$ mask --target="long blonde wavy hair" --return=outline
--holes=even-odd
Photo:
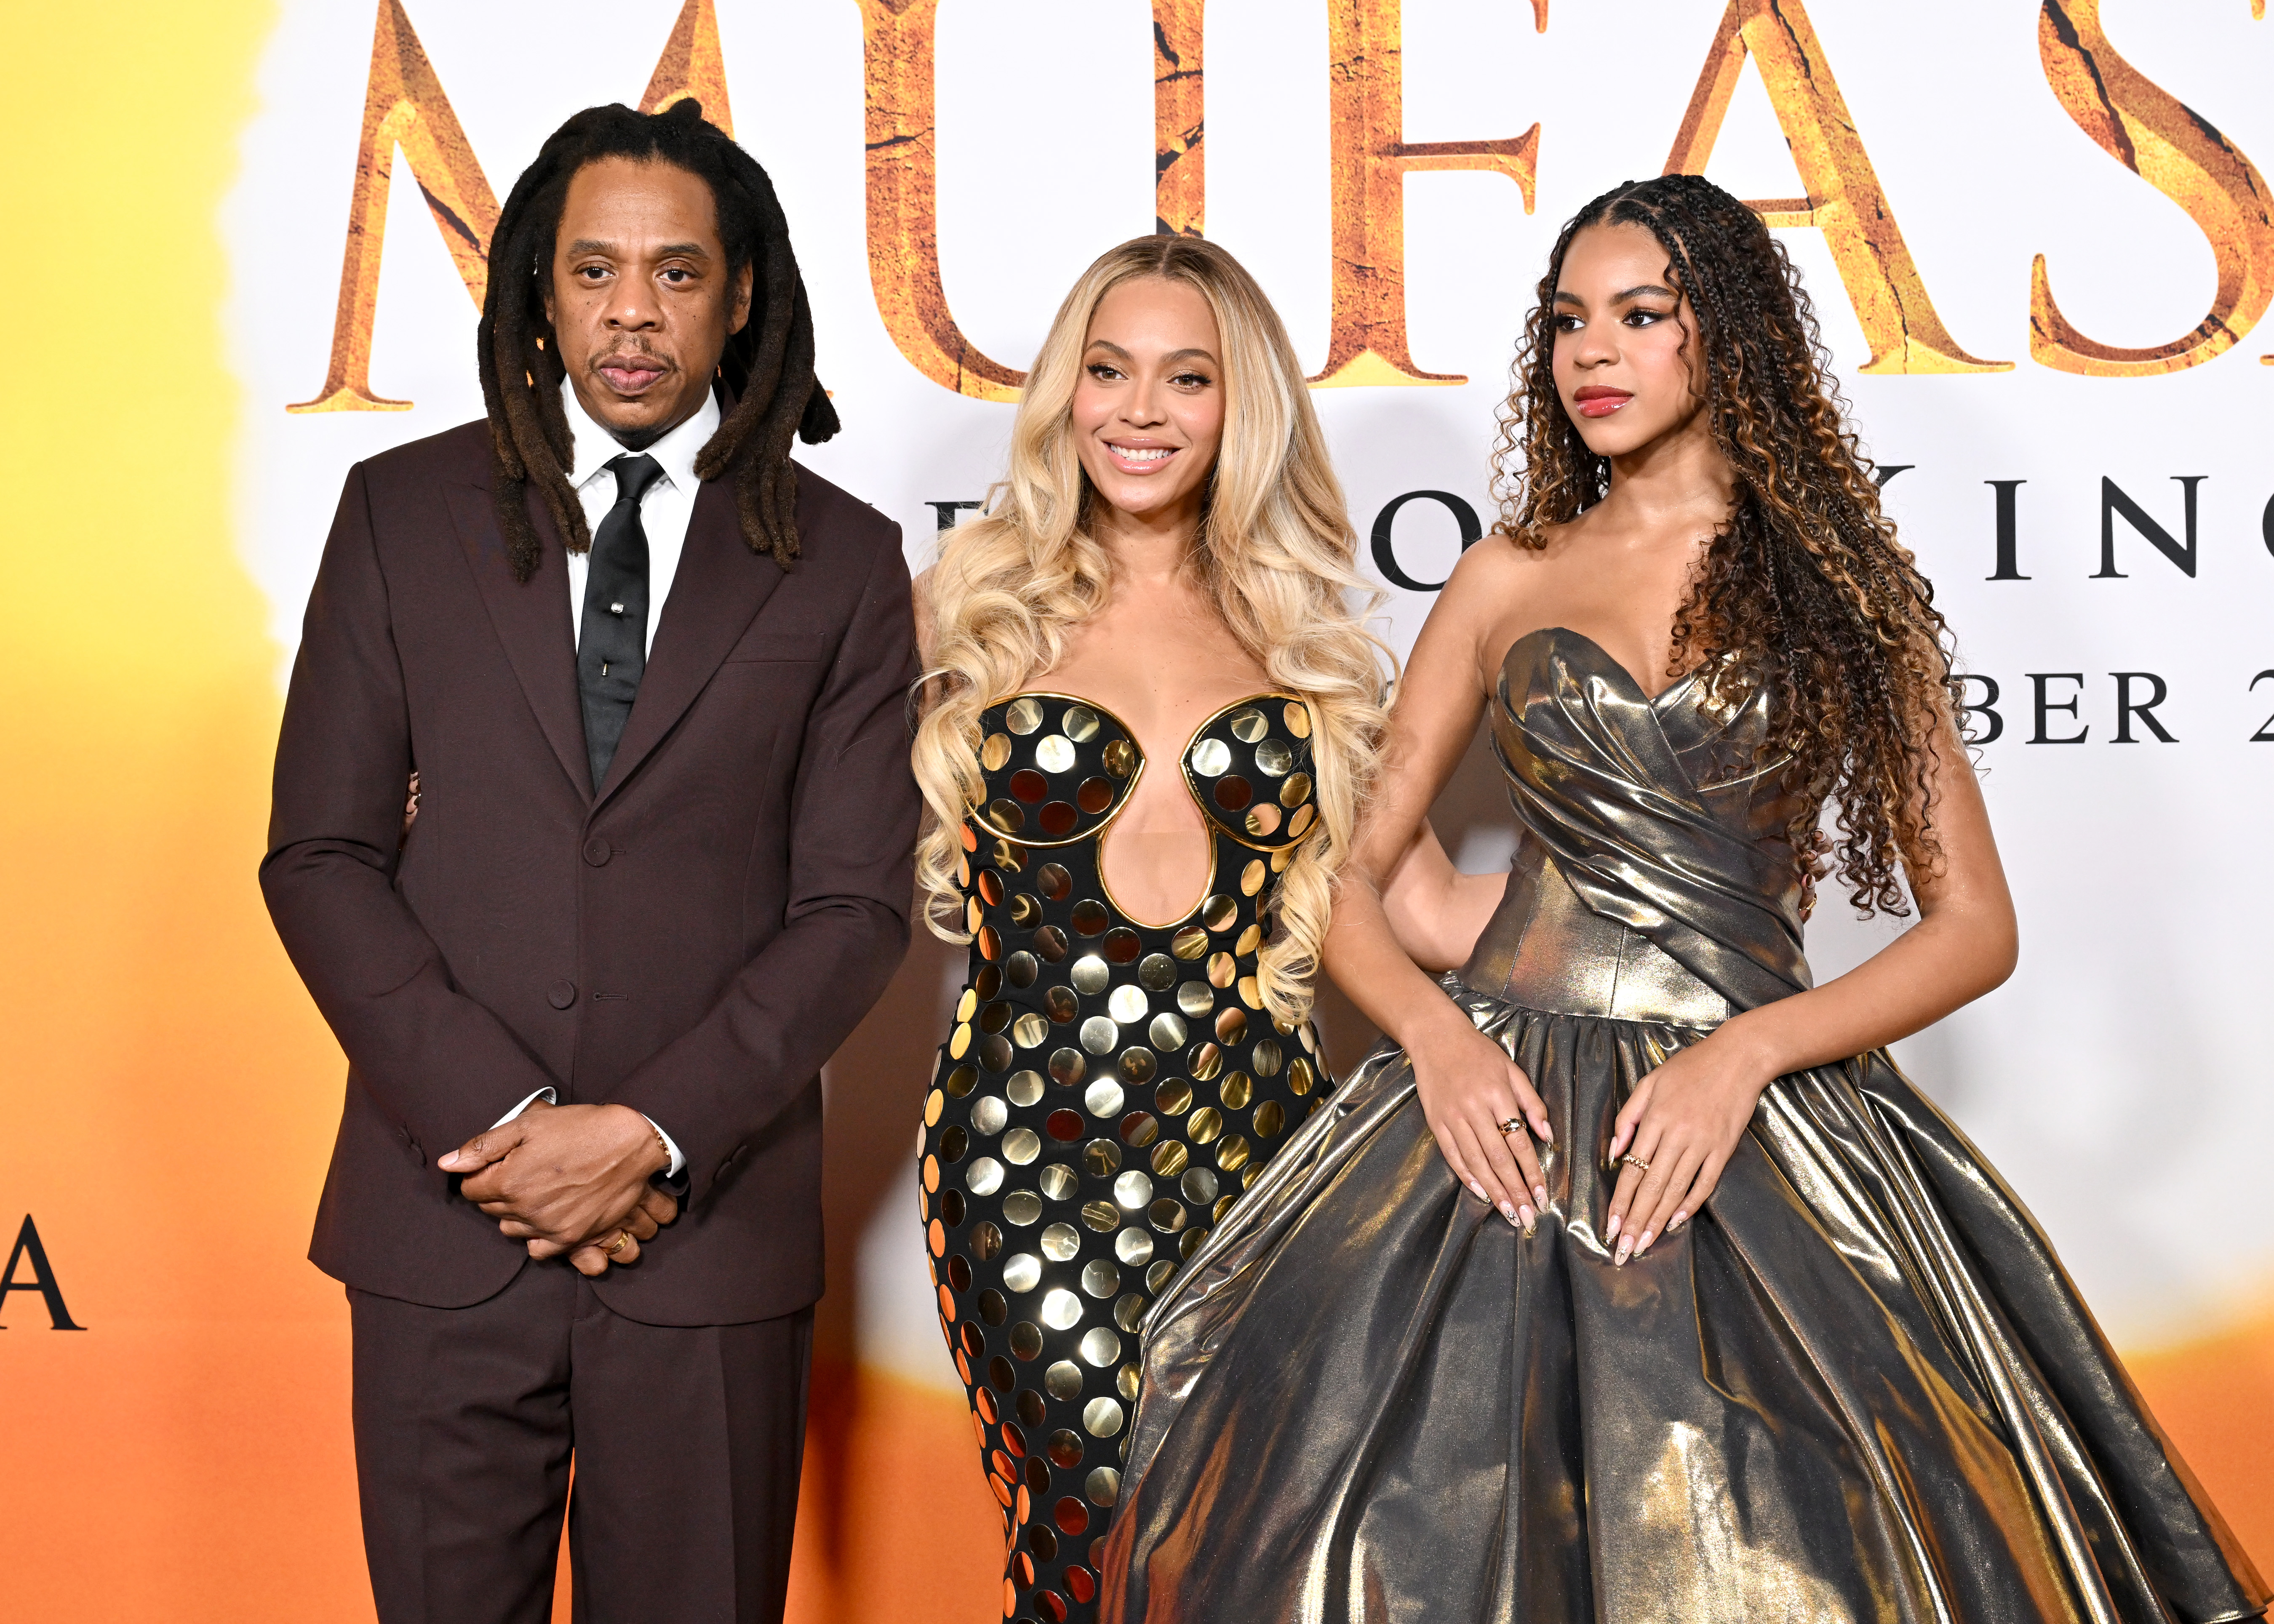
[[[1106,604],[1112,588],[1112,556],[1091,532],[1093,490],[1077,455],[1071,411],[1096,310],[1109,290],[1130,280],[1156,276],[1190,286],[1209,302],[1221,340],[1227,417],[1191,564],[1222,621],[1278,688],[1304,699],[1313,716],[1313,774],[1320,816],[1284,872],[1274,901],[1272,931],[1258,959],[1259,991],[1276,1019],[1291,1024],[1307,1012],[1340,871],[1378,769],[1388,650],[1362,626],[1381,596],[1356,571],[1356,539],[1299,363],[1280,320],[1250,274],[1224,250],[1201,239],[1156,235],[1120,244],[1094,261],[1064,299],[1038,354],[1013,425],[1006,476],[990,492],[987,511],[945,534],[929,585],[935,630],[912,757],[930,815],[916,851],[928,925],[945,940],[965,942],[959,828],[985,797],[978,752],[981,712],[1058,663],[1067,631]]]

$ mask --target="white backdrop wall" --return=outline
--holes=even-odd
[[[2188,332],[2214,300],[2213,251],[2187,212],[2094,144],[2048,88],[2034,5],[1817,0],[1809,15],[1941,320],[1965,350],[2012,370],[1964,376],[1861,375],[1871,351],[1819,230],[1788,229],[1870,451],[1901,471],[1886,497],[1956,627],[1968,667],[1998,685],[1984,781],[2024,921],[2023,963],[2007,987],[1903,1047],[1906,1060],[2031,1202],[2115,1335],[2130,1345],[2200,1333],[2263,1304],[2274,1251],[2258,1202],[2274,1120],[2274,1065],[2263,1041],[2274,868],[2267,838],[2274,684],[2274,562],[2267,327],[2206,364],[2147,378],[2078,377],[2030,359],[2030,261],[2043,253],[2064,315],[2105,345],[2152,346]],[[1415,364],[1465,385],[1316,391],[1360,534],[1403,492],[1452,492],[1489,518],[1487,460],[1514,337],[1560,221],[1612,183],[1661,171],[1722,16],[1723,0],[1558,0],[1544,30],[1513,0],[1407,0],[1403,8],[1405,140],[1496,139],[1540,124],[1537,213],[1504,174],[1423,173],[1404,183],[1407,332]],[[403,161],[396,159],[371,350],[372,387],[411,410],[290,415],[325,376],[373,38],[371,0],[285,0],[222,227],[234,265],[232,354],[244,387],[239,520],[245,557],[271,598],[281,682],[342,477],[355,460],[478,416],[473,305]],[[1097,252],[1154,226],[1154,31],[1147,0],[941,0],[936,28],[939,262],[950,307],[980,350],[1023,366],[1070,281]],[[905,360],[877,311],[867,246],[862,13],[855,0],[720,0],[715,15],[737,136],[771,169],[791,221],[844,433],[804,460],[900,522],[915,567],[936,545],[935,502],[979,499],[996,473],[1013,407],[953,394]],[[1329,7],[1348,0],[1216,0],[1206,9],[1207,230],[1259,275],[1314,369],[1325,357],[1330,316]],[[520,0],[479,6],[402,2],[496,197],[577,106],[638,97],[681,10],[681,0]],[[865,1237],[837,1274],[863,1360],[946,1384],[903,1163],[953,959],[921,949],[878,1018],[907,1037],[856,1047],[873,1075],[835,1074],[834,1144],[874,1139],[848,1214]],[[2126,60],[2261,162],[2274,159],[2274,30],[2243,0],[2108,0],[2101,20]],[[1758,73],[1746,69],[1706,173],[1744,197],[1790,197],[1804,190]],[[2101,575],[2104,479],[2182,538],[2183,477],[2199,478],[2192,576],[2117,517],[2114,576]],[[1414,580],[1442,579],[1458,545],[1449,510],[1420,500],[1395,522],[1395,559]],[[1828,901],[1811,938],[1821,979],[1885,939]],[[2136,718],[2119,743],[2119,673],[2154,673],[2167,743]],[[1505,830],[1467,811],[1449,820],[1467,868],[1504,860]],[[2014,579],[1997,579],[1996,481],[2014,481]],[[1389,592],[1388,635],[1402,652],[1430,608],[1427,593]]]

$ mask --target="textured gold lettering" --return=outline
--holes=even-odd
[[[316,398],[285,408],[294,413],[350,410],[406,410],[413,402],[377,396],[371,388],[368,374],[394,156],[399,147],[478,310],[486,294],[487,247],[498,217],[498,204],[400,0],[380,0],[326,383]]]
[[[1163,235],[1203,236],[1205,191],[1204,187],[1202,41],[1205,0],[1152,0],[1155,45],[1156,179],[1156,230]]]
[[[2031,356],[2048,367],[2090,376],[2147,376],[2201,365],[2232,347],[2263,317],[2274,293],[2274,228],[2266,182],[2248,157],[2217,129],[2131,67],[2114,49],[2101,29],[2097,0],[2044,0],[2039,18],[2038,41],[2048,83],[2069,117],[2094,142],[2183,208],[2207,238],[2214,257],[2218,282],[2210,311],[2191,332],[2165,343],[2140,349],[2105,345],[2084,335],[2063,317],[2050,289],[2045,255],[2035,256],[2031,274]]]
[[[1666,164],[1666,173],[1703,174],[1747,58],[1755,61],[1808,194],[1804,198],[1752,200],[1750,205],[1773,228],[1814,227],[1822,230],[1872,353],[1863,372],[1886,373],[1966,373],[2008,371],[2013,363],[1984,361],[1962,350],[1936,313],[1801,0],[1730,0]]]
[[[960,333],[946,301],[938,261],[934,29],[938,0],[858,0],[863,22],[867,231],[871,282],[878,312],[900,353],[923,375],[959,394],[983,400],[1016,401],[1024,375],[987,357]]]
[[[1503,174],[1517,183],[1527,214],[1534,208],[1539,124],[1512,139],[1411,144],[1404,140],[1401,0],[1330,0],[1329,123],[1331,139],[1331,324],[1329,353],[1314,386],[1460,385],[1465,376],[1422,372],[1410,357],[1405,327],[1403,177],[1411,171],[1480,169]],[[1546,0],[1534,0],[1535,26],[1546,26]]]
[[[731,137],[734,129],[713,0],[686,0],[637,108],[643,113],[658,113],[690,96],[703,108],[704,118]]]

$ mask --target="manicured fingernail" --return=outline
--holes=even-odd
[[[1687,1221],[1687,1212],[1678,1211],[1668,1223],[1668,1231],[1671,1232],[1681,1228]]]
[[[1468,1187],[1473,1194],[1480,1199],[1488,1199],[1486,1192],[1479,1182],[1472,1180],[1468,1183]]]
[[[1536,1124],[1536,1135],[1544,1142],[1550,1142],[1553,1139],[1552,1128],[1544,1117]]]
[[[1606,1240],[1615,1238],[1619,1231],[1621,1222],[1619,1215],[1614,1214],[1609,1220],[1605,1231]]]
[[[1545,1186],[1537,1184],[1532,1187],[1532,1192],[1536,1201],[1540,1207],[1545,1208],[1547,1204],[1547,1197]]]
[[[1519,1208],[1519,1214],[1522,1229],[1528,1237],[1535,1234],[1535,1215],[1533,1211],[1529,1206]]]
[[[1636,1245],[1636,1251],[1638,1254],[1647,1252],[1654,1236],[1652,1231],[1646,1230],[1642,1233]]]
[[[1622,1241],[1616,1251],[1615,1261],[1615,1266],[1622,1267],[1629,1259],[1632,1247],[1630,1239]]]
[[[1499,1209],[1503,1216],[1513,1225],[1517,1222],[1517,1214],[1513,1204],[1504,1200],[1499,1204]]]

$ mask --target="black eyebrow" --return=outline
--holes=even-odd
[[[1615,304],[1623,303],[1640,297],[1654,295],[1672,298],[1679,298],[1675,290],[1659,284],[1644,284],[1624,289],[1614,295],[1609,302]],[[1553,297],[1554,302],[1584,305],[1584,301],[1575,295],[1559,289]]]
[[[709,259],[707,250],[699,243],[689,242],[666,244],[656,250],[657,257],[688,257]],[[572,255],[589,252],[599,253],[614,257],[619,251],[614,243],[595,239],[576,239],[568,245],[567,252]]]

